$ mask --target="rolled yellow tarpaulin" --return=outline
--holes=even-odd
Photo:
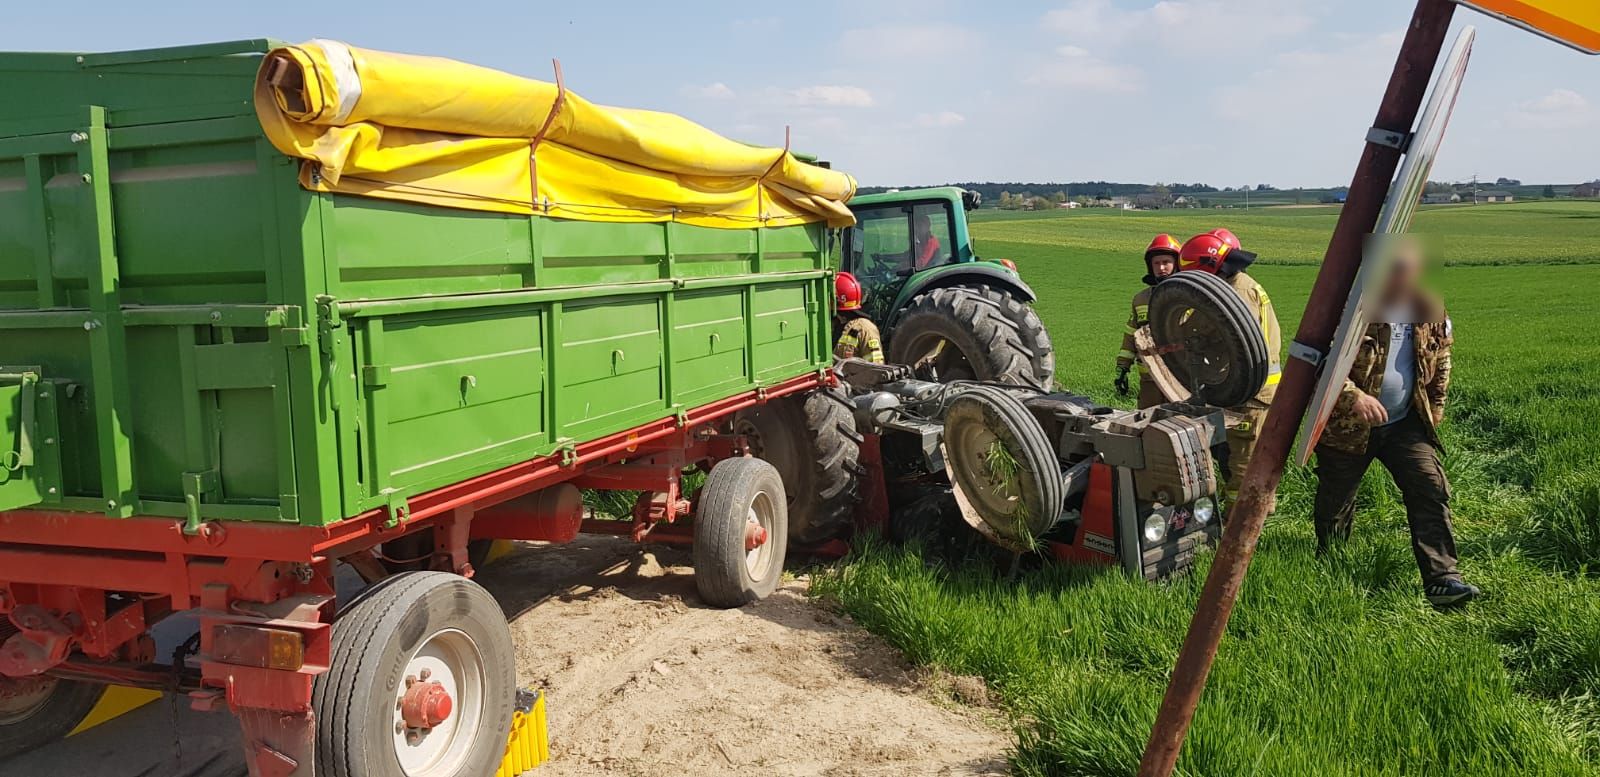
[[[557,85],[441,58],[369,51],[326,39],[272,50],[264,59],[257,80],[254,105],[267,137],[283,153],[317,163],[302,170],[302,183],[309,188],[463,208],[601,221],[679,221],[714,227],[743,228],[823,221],[839,227],[855,222],[845,204],[857,189],[854,179],[844,173],[808,164],[782,149],[741,144],[674,114],[596,105]]]

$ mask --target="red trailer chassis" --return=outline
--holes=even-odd
[[[806,392],[835,382],[831,374],[811,374],[726,398],[679,414],[412,497],[406,518],[392,525],[388,511],[376,510],[320,528],[214,521],[186,536],[182,520],[159,517],[110,518],[83,513],[30,510],[0,513],[0,610],[16,629],[0,649],[0,683],[24,684],[43,676],[123,684],[188,694],[196,709],[228,707],[241,719],[251,774],[269,777],[308,773],[315,728],[311,712],[313,679],[328,669],[335,605],[334,574],[337,561],[348,562],[370,580],[388,573],[380,545],[428,530],[434,547],[417,563],[471,577],[468,544],[473,539],[570,540],[581,530],[629,534],[635,539],[687,544],[693,536],[668,525],[693,510],[678,481],[685,467],[750,454],[744,440],[729,430],[734,413],[778,397]],[[512,501],[565,482],[583,488],[643,491],[631,522],[584,520],[581,507],[541,512]],[[150,627],[172,613],[197,610],[201,629],[193,662],[159,663]],[[766,542],[765,534],[746,537],[747,546]]]

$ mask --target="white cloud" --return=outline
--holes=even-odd
[[[1544,130],[1566,130],[1586,127],[1600,122],[1600,113],[1582,94],[1567,88],[1558,88],[1540,97],[1520,102],[1508,116],[1508,122],[1513,128]]]
[[[808,106],[863,107],[871,107],[875,102],[871,93],[862,87],[847,85],[812,85],[788,90],[783,93],[786,102],[796,105]]]
[[[934,113],[926,113],[918,114],[914,120],[915,124],[922,127],[953,127],[965,123],[966,117],[959,113],[947,110]]]
[[[1031,72],[1024,80],[1025,84],[1063,88],[1076,91],[1103,92],[1133,92],[1141,90],[1144,84],[1143,74],[1137,67],[1114,64],[1098,58],[1082,47],[1064,44],[1055,50],[1056,56]]]
[[[706,85],[695,85],[685,86],[681,91],[687,96],[703,99],[718,100],[730,100],[736,97],[735,91],[724,83],[716,82]]]

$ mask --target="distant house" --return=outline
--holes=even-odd
[[[1441,194],[1427,194],[1422,197],[1422,204],[1442,204],[1459,203],[1462,199],[1459,194],[1449,193],[1443,193]]]
[[[1153,210],[1162,208],[1169,205],[1170,201],[1168,196],[1159,194],[1152,192],[1147,192],[1135,196],[1133,202],[1136,207],[1140,209]]]
[[[1600,179],[1584,183],[1578,185],[1571,190],[1570,196],[1574,197],[1589,198],[1600,197]]]
[[[1484,202],[1493,203],[1506,203],[1513,202],[1515,198],[1512,192],[1501,190],[1493,190],[1481,193],[1481,197]]]

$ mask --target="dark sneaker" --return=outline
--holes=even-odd
[[[1446,580],[1425,586],[1425,595],[1427,599],[1434,607],[1441,608],[1459,606],[1464,604],[1479,595],[1481,591],[1476,587],[1459,580]]]

